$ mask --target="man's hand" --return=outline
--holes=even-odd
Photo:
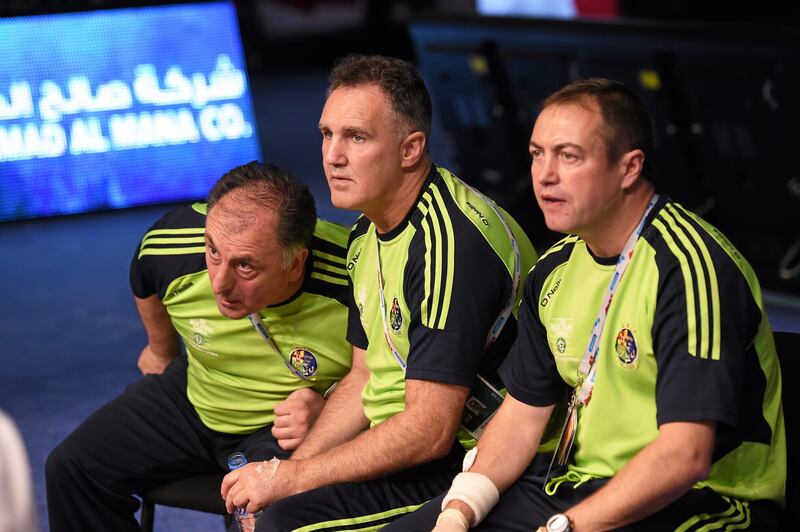
[[[301,388],[293,392],[282,402],[276,405],[274,411],[276,415],[271,433],[277,440],[281,448],[288,451],[296,449],[304,439],[319,416],[325,404],[325,400],[311,388]]]
[[[235,508],[246,508],[246,512],[255,513],[273,502],[298,492],[294,484],[296,477],[297,462],[274,460],[250,463],[227,474],[223,479],[221,486],[221,494],[225,502],[227,511],[232,514]]]
[[[469,530],[470,526],[470,519],[464,514],[458,510],[453,508],[449,508],[440,513],[437,519],[436,524],[432,532],[465,532]]]
[[[143,375],[150,374],[162,374],[166,368],[174,358],[172,357],[159,355],[155,353],[150,344],[148,344],[141,352],[138,360],[137,365]]]

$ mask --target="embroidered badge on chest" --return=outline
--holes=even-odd
[[[563,354],[566,350],[567,344],[566,345],[566,340],[562,337],[558,337],[557,341],[556,342],[556,347],[559,353]]]
[[[189,324],[193,332],[192,337],[193,342],[198,346],[201,346],[207,343],[208,338],[213,331],[213,327],[206,319],[200,318],[198,319],[190,319]]]
[[[615,349],[617,356],[617,363],[623,367],[635,369],[638,368],[638,348],[633,329],[629,326],[623,326],[616,336],[615,345]]]
[[[548,330],[551,334],[549,339],[551,345],[555,350],[554,355],[570,355],[567,352],[573,329],[572,320],[565,318],[559,318],[551,318],[548,325]]]
[[[389,315],[390,321],[390,326],[392,330],[396,333],[398,333],[402,327],[403,319],[399,304],[397,297],[394,297],[392,305]]]
[[[317,357],[309,350],[302,348],[295,348],[290,355],[290,362],[293,368],[294,368],[306,378],[311,378],[316,374],[318,367]]]

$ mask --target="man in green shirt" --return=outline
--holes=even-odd
[[[314,201],[307,187],[276,166],[253,162],[226,173],[212,189],[208,202],[172,209],[148,230],[133,256],[130,277],[136,303],[149,340],[139,358],[139,368],[147,375],[90,417],[51,454],[46,467],[51,530],[137,530],[134,512],[139,504],[132,494],[171,480],[199,474],[225,472],[227,455],[242,450],[251,461],[288,456],[304,437],[324,405],[323,395],[350,370],[351,350],[345,339],[347,313],[346,228],[316,218]],[[180,340],[186,348],[186,356],[180,356]]]
[[[251,464],[228,475],[222,485],[228,507],[245,506],[252,512],[267,505],[256,530],[372,530],[419,507],[449,484],[491,404],[492,395],[499,399],[496,369],[514,338],[520,282],[537,257],[527,236],[507,213],[443,168],[433,165],[427,150],[431,119],[431,100],[419,73],[408,63],[393,58],[355,56],[340,61],[331,73],[328,95],[320,120],[323,160],[334,206],[364,212],[351,231],[347,267],[352,286],[348,338],[353,347],[353,369],[332,395],[314,428],[290,461],[281,461],[277,469]],[[493,393],[477,373],[495,386]]]
[[[645,106],[634,92],[618,82],[602,79],[574,81],[545,100],[531,136],[532,178],[536,198],[550,229],[570,234],[542,256],[526,282],[517,341],[500,372],[509,394],[449,491],[410,519],[397,523],[399,531],[431,530],[441,510],[435,532],[475,529],[490,531],[531,530],[563,531],[626,530],[776,530],[786,481],[786,446],[781,402],[781,378],[773,339],[755,274],[749,264],[717,229],[666,197],[658,197],[646,174],[653,143],[651,122]],[[565,431],[551,471],[550,456],[536,452],[550,417]]]

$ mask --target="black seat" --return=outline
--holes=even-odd
[[[224,516],[224,523],[226,531],[232,523],[233,516],[227,513],[224,502],[220,495],[220,490],[223,474],[203,475],[179,480],[160,485],[145,491],[141,495],[142,500],[141,521],[141,532],[153,532],[155,505],[175,507],[217,514]]]
[[[800,444],[800,388],[794,382],[794,377],[800,374],[800,333],[776,332],[774,336],[781,368],[782,380],[782,400],[786,431],[787,451],[786,516],[786,530],[790,530],[800,522],[800,454],[798,444]]]

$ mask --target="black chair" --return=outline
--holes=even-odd
[[[216,474],[214,475],[203,475],[179,480],[160,485],[145,491],[140,494],[142,500],[141,519],[141,532],[153,532],[155,505],[169,506],[222,515],[224,519],[225,531],[233,524],[233,516],[227,512],[219,490],[224,474]]]
[[[787,451],[787,468],[785,530],[795,529],[800,520],[800,454],[798,444],[800,444],[800,388],[796,385],[794,377],[800,374],[800,333],[776,332],[774,336],[781,368],[782,380],[782,400],[786,431]]]

